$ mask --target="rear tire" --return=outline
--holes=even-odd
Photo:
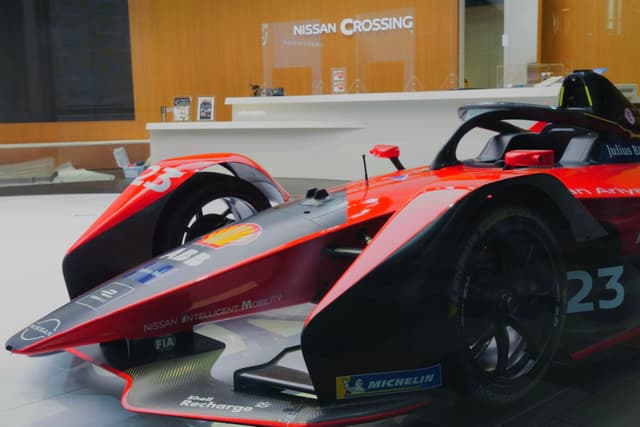
[[[507,404],[519,400],[533,388],[546,373],[556,353],[564,323],[566,300],[562,275],[564,271],[559,243],[549,225],[536,213],[524,208],[513,206],[504,206],[492,210],[476,222],[468,239],[462,243],[455,271],[451,306],[456,314],[462,343],[451,364],[450,374],[464,391],[481,402],[496,405]]]

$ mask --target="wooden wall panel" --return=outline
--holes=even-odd
[[[415,26],[415,54],[416,88],[420,90],[448,89],[457,85],[458,0],[329,0],[321,2],[313,0],[129,0],[134,97],[136,120],[116,122],[0,124],[0,143],[148,139],[145,123],[160,121],[159,105],[170,105],[174,96],[191,96],[212,95],[216,97],[216,120],[231,120],[231,109],[223,103],[226,97],[250,96],[249,83],[262,83],[261,23],[318,19],[322,22],[333,22],[362,13],[409,8],[414,8]],[[330,93],[330,68],[347,66],[347,78],[355,77],[355,38],[335,34],[323,36],[322,71],[325,93]],[[297,68],[276,70],[277,86],[283,86],[287,95],[309,93],[308,72]],[[381,73],[371,87],[378,91],[394,91],[402,89],[403,83],[395,82],[398,66],[367,65],[368,79]]]
[[[311,93],[312,89],[312,73],[310,67],[292,67],[290,68],[278,68],[273,71],[273,86],[278,87],[283,86],[286,90],[285,94],[294,96],[297,95],[307,95]]]
[[[542,0],[541,49],[540,57],[542,63],[564,63],[566,73],[576,69],[590,69],[598,67],[607,67],[606,77],[617,83],[640,83],[640,52],[636,47],[640,37],[640,0]]]
[[[354,17],[359,13],[407,8],[413,8],[415,19],[415,55],[416,86],[418,90],[446,89],[457,85],[457,0],[329,0],[320,2],[312,0],[130,0],[129,6],[136,121],[0,124],[0,143],[147,139],[145,123],[160,120],[159,108],[161,104],[169,105],[175,95],[211,95],[216,95],[216,120],[230,120],[231,109],[223,104],[225,96],[249,96],[248,84],[262,82],[261,23],[278,22],[318,18],[322,22],[338,22],[345,17]],[[634,48],[640,38],[640,0],[612,0],[613,13],[609,12],[607,0],[541,0],[540,62],[562,62],[567,70],[608,66],[607,76],[617,82],[639,82],[640,51]],[[325,93],[330,93],[330,68],[346,66],[348,82],[351,87],[355,76],[355,39],[336,34],[323,36],[322,69]],[[402,74],[398,66],[374,62],[364,67],[368,78],[378,77],[365,89],[379,91],[393,91],[401,89],[395,76]],[[308,72],[294,68],[275,70],[274,85],[283,86],[287,94],[301,94],[309,90]]]
[[[365,77],[371,75],[377,77],[374,79],[367,79],[367,84],[366,89],[371,92],[385,92],[396,91],[394,92],[404,91],[405,85],[405,63],[398,61],[389,61],[387,62],[374,62],[367,65],[365,72]]]
[[[134,31],[144,31],[148,40],[141,49],[134,48],[135,59],[147,63],[141,69],[154,70],[153,77],[146,82],[148,106],[152,120],[160,104],[169,104],[175,94],[214,94],[216,98],[216,120],[230,120],[231,112],[223,103],[225,97],[249,96],[249,83],[262,83],[261,23],[284,22],[318,18],[322,22],[339,22],[342,18],[355,16],[360,13],[392,9],[413,8],[415,19],[416,76],[419,90],[447,89],[455,85],[457,80],[457,2],[436,0],[353,0],[349,1],[273,0],[185,0],[178,3],[170,0],[132,0],[130,4],[132,20],[138,22],[141,15],[148,24],[148,28],[138,25],[132,28],[132,39],[139,37]],[[332,34],[322,36],[322,72],[325,93],[330,93],[330,68],[346,66],[348,79],[355,75],[355,38]],[[284,86],[286,94],[301,94],[300,70],[274,69],[273,86]]]

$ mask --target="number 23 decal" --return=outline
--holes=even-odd
[[[606,278],[607,280],[604,288],[613,291],[614,295],[610,298],[606,299],[599,298],[595,303],[592,301],[584,301],[591,293],[593,286],[593,280],[592,276],[589,272],[582,270],[569,271],[567,274],[567,281],[576,280],[581,282],[581,286],[577,293],[568,301],[567,308],[567,314],[572,313],[591,312],[597,309],[606,310],[614,309],[618,307],[623,303],[625,295],[625,289],[619,281],[623,273],[623,265],[602,268],[597,269],[597,278]]]
[[[163,192],[167,190],[171,187],[171,179],[175,178],[179,178],[183,176],[184,172],[177,169],[168,167],[166,168],[162,168],[158,165],[154,165],[149,167],[146,171],[135,179],[130,185],[138,186],[142,185],[148,189],[157,192]],[[161,172],[156,178],[152,180],[147,179],[159,172]]]

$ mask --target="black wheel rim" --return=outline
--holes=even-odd
[[[213,199],[194,209],[183,226],[179,238],[178,244],[180,245],[197,238],[209,232],[227,225],[240,221],[253,215],[257,212],[257,209],[247,201],[238,197],[228,196]]]
[[[554,254],[536,224],[527,218],[513,217],[498,222],[490,227],[471,250],[460,306],[462,331],[469,359],[475,371],[488,381],[500,384],[504,384],[531,374],[545,365],[544,358],[549,353],[560,314],[560,295]]]

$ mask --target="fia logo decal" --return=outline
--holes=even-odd
[[[155,351],[160,353],[173,350],[176,346],[176,337],[173,335],[166,335],[164,336],[156,337],[153,344]]]
[[[218,249],[227,246],[243,246],[249,244],[258,238],[261,233],[261,229],[260,225],[253,223],[244,223],[242,224],[237,224],[213,231],[213,232],[206,235],[199,241],[197,243],[206,245]]]

